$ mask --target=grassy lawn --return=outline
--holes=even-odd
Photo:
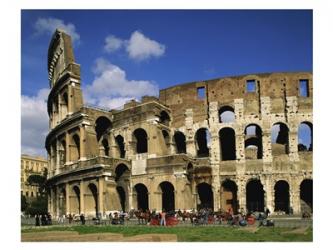
[[[132,226],[128,227],[120,226],[73,226],[71,227],[56,227],[23,229],[21,233],[48,231],[76,231],[80,234],[103,233],[120,233],[125,236],[131,236],[143,234],[176,234],[178,238],[178,241],[187,242],[256,242],[260,241],[277,242],[312,242],[312,228],[309,228],[303,233],[292,232],[293,228],[261,228],[254,232],[246,229],[248,228],[230,227],[218,227],[220,226],[206,227],[202,226],[198,227],[165,227],[143,226]]]

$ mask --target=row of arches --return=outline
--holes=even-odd
[[[247,211],[257,211],[264,212],[265,206],[265,192],[262,184],[259,180],[255,179],[249,181],[246,186],[246,207]],[[290,190],[288,182],[284,180],[278,180],[274,186],[274,211],[279,212],[283,212],[288,214],[292,212],[290,201]],[[226,180],[222,183],[221,190],[221,205],[223,210],[235,212],[239,210],[239,204],[237,194],[238,189],[236,183],[231,180]],[[204,182],[197,185],[196,189],[198,197],[198,209],[203,208],[209,208],[214,209],[214,199],[212,186],[209,184]],[[313,196],[313,185],[311,179],[304,179],[300,185],[300,191],[301,207],[302,211],[309,210],[312,212]],[[162,209],[168,211],[176,209],[175,208],[174,186],[170,183],[165,181],[160,184],[159,187],[162,197]],[[149,198],[148,200],[149,193],[147,188],[144,184],[140,183],[134,186],[134,190],[136,197],[137,209],[149,209]]]

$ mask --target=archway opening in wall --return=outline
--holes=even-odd
[[[201,183],[197,185],[197,192],[199,196],[200,204],[198,204],[198,208],[196,209],[207,208],[214,209],[214,204],[213,193],[211,185],[210,185],[206,183]]]
[[[122,210],[122,211],[126,211],[126,193],[123,187],[119,186],[116,187],[119,198]]]
[[[219,114],[219,122],[222,123],[230,123],[235,121],[235,116],[234,109],[230,106],[224,106],[220,108],[218,112]]]
[[[281,180],[277,182],[276,183],[274,187],[275,195],[275,206],[274,211],[278,212],[281,211],[287,213],[285,214],[289,214],[290,210],[290,205],[289,190],[289,186],[288,182]]]
[[[115,169],[115,181],[117,181],[121,180],[125,177],[129,177],[128,176],[130,172],[128,167],[124,164],[119,164]]]
[[[111,121],[106,117],[105,116],[101,116],[96,119],[95,126],[95,130],[98,143],[103,135],[108,133],[107,132],[111,129],[112,125]]]
[[[71,204],[72,209],[73,207],[73,210],[72,212],[76,213],[74,214],[79,214],[81,213],[80,200],[80,190],[78,186],[74,186],[73,189],[74,196],[73,200],[73,204]]]
[[[145,211],[145,210],[149,209],[148,196],[148,191],[147,187],[143,184],[139,183],[134,186],[134,189],[136,193],[137,197],[137,208],[138,210],[141,209]]]
[[[260,181],[261,180],[252,180],[247,183],[246,188],[246,207],[248,212],[253,212],[257,211],[260,212],[264,212],[264,205],[265,207],[264,200],[264,193],[263,186]]]
[[[159,118],[160,123],[164,124],[165,126],[169,126],[170,121],[170,117],[168,113],[165,111],[161,111]]]
[[[280,123],[276,123],[272,126],[271,133],[272,151],[272,155],[276,155],[287,154],[289,153],[289,129],[286,124],[279,122]]]
[[[66,116],[68,112],[68,95],[66,91],[61,97],[61,112],[62,118],[63,120]]]
[[[93,205],[96,216],[98,216],[98,193],[96,185],[92,183],[91,182],[88,186],[88,188],[90,191],[93,198],[93,202],[92,206]]]
[[[197,152],[197,157],[209,157],[209,153],[210,135],[208,129],[204,128],[201,128],[196,132],[195,137]]]
[[[300,196],[301,208],[301,212],[303,213],[307,212],[312,213],[313,209],[313,180],[309,179],[304,179],[306,180],[303,180],[300,186]]]
[[[120,158],[125,158],[125,150],[124,139],[121,135],[117,135],[115,139],[118,146],[119,154]]]
[[[104,152],[105,157],[106,156],[109,156],[109,151],[110,149],[109,144],[107,139],[106,138],[102,140],[102,144]]]
[[[168,147],[170,142],[170,138],[169,134],[166,130],[162,130],[162,132],[164,140],[166,146]]]
[[[76,133],[73,137],[73,141],[75,146],[75,150],[76,149],[74,153],[74,159],[72,160],[76,160],[80,159],[80,138]]]
[[[160,183],[159,187],[160,187],[162,194],[162,210],[163,208],[166,212],[175,210],[175,202],[174,193],[174,189],[173,185],[169,182],[165,182],[167,181]]]
[[[248,159],[262,159],[262,131],[260,127],[258,125],[254,124],[249,124],[245,129],[244,133],[245,135],[245,158]]]
[[[237,186],[235,182],[231,180],[227,179],[228,180],[223,181],[221,189],[221,206],[224,211],[229,211],[233,214],[237,213],[238,209],[237,189]]]
[[[312,123],[308,122],[301,122],[298,128],[298,151],[312,151],[313,149],[313,128]]]
[[[63,166],[66,162],[67,161],[66,156],[66,141],[64,140],[62,140],[60,144],[60,152],[59,150],[60,156],[59,154],[60,158],[60,165]],[[55,167],[56,165],[56,143],[54,146],[54,151],[55,157],[54,156],[55,163]]]
[[[66,215],[66,190],[63,188],[62,188],[59,195],[59,205],[60,215],[63,216],[61,215]]]
[[[133,132],[135,138],[136,144],[136,151],[138,154],[143,153],[147,153],[148,151],[147,134],[145,130],[141,128],[137,129]]]
[[[192,162],[191,164],[190,162],[187,166],[186,172],[186,176],[188,180],[189,181],[191,182],[193,180],[194,170]]]
[[[223,161],[232,160],[236,160],[236,152],[235,137],[235,133],[233,129],[231,128],[222,128],[219,132],[220,145],[221,151],[221,160]]]
[[[176,131],[174,135],[174,139],[176,146],[176,153],[179,154],[186,153],[186,140],[185,136],[182,132],[178,131],[177,132]]]

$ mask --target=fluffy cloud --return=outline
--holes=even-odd
[[[127,52],[129,57],[134,60],[141,61],[148,59],[152,57],[159,57],[164,55],[166,49],[165,45],[161,44],[156,41],[149,38],[139,31],[134,31],[129,39],[130,40],[123,40],[112,35],[108,36],[105,40],[105,44],[104,49],[108,52],[113,52],[123,47],[124,47]]]
[[[35,30],[36,30],[36,34],[53,34],[56,29],[58,28],[63,30],[68,34],[71,36],[73,42],[75,42],[80,40],[80,35],[77,33],[75,25],[71,23],[65,24],[63,20],[54,18],[39,18],[36,22],[34,26]]]
[[[124,45],[124,41],[112,35],[109,35],[105,40],[105,44],[104,48],[106,52],[113,52],[119,49]]]
[[[155,96],[158,95],[158,86],[154,82],[145,80],[127,80],[126,72],[117,66],[112,64],[108,61],[102,58],[96,59],[95,65],[93,69],[93,73],[95,74],[95,78],[91,85],[84,88],[84,96],[86,101],[91,104],[109,108],[118,108],[128,101],[132,99],[139,99],[145,95],[151,95]]]
[[[46,151],[44,147],[45,138],[48,132],[48,122],[49,120],[47,112],[47,106],[46,102],[49,91],[49,89],[41,89],[36,96],[21,96],[21,135],[21,143],[22,147],[21,149],[22,153],[32,155],[37,155],[46,156]]]

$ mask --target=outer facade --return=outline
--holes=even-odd
[[[307,127],[312,141],[312,74],[307,72],[258,74],[224,78],[178,85],[160,91],[159,97],[143,97],[140,103],[133,101],[126,104],[122,110],[104,110],[83,105],[80,81],[80,66],[75,62],[70,37],[57,29],[51,41],[48,54],[48,68],[51,91],[48,98],[48,111],[50,119],[50,131],[45,142],[50,164],[48,181],[49,191],[49,211],[55,216],[70,213],[94,216],[98,213],[105,214],[115,210],[146,209],[168,210],[189,209],[203,207],[235,211],[241,208],[254,211],[263,211],[266,206],[273,212],[298,214],[312,207],[312,143],[307,147],[300,143],[298,134],[301,126]]]

